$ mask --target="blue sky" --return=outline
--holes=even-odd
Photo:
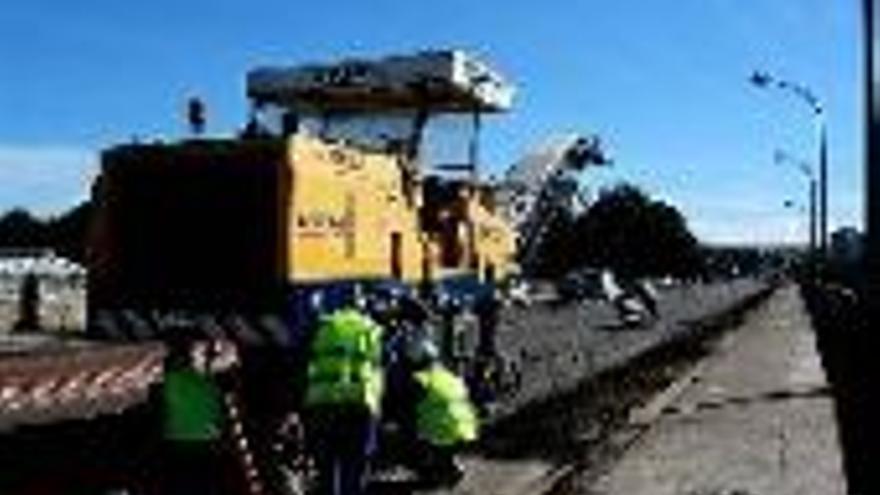
[[[754,0],[479,1],[351,0],[246,2],[183,0],[54,2],[33,0],[5,5],[0,28],[0,210],[21,204],[45,215],[62,210],[85,196],[102,148],[133,136],[170,138],[182,134],[182,101],[195,92],[208,102],[210,131],[229,132],[244,121],[243,73],[256,64],[290,64],[356,55],[377,55],[443,47],[470,48],[496,64],[520,88],[515,110],[487,121],[483,157],[498,172],[546,138],[561,131],[597,132],[605,139],[616,162],[615,168],[589,174],[585,183],[593,188],[625,179],[681,207],[698,236],[709,242],[774,242],[804,239],[804,215],[781,205],[788,198],[804,203],[803,183],[793,168],[773,164],[773,149],[782,148],[808,159],[815,156],[815,130],[804,105],[787,94],[750,88],[745,79],[757,67],[809,85],[826,101],[830,127],[832,225],[861,223],[860,43],[858,1]]]

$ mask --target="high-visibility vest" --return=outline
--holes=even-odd
[[[223,426],[223,412],[221,392],[211,378],[190,368],[169,369],[165,374],[162,392],[164,405],[164,436],[166,440],[183,441],[213,441],[220,437]]]
[[[308,379],[305,401],[305,406],[319,406],[323,405],[365,407],[374,415],[378,415],[383,388],[383,377],[381,367],[381,344],[382,330],[373,320],[354,310],[349,309],[337,311],[321,319],[310,349],[311,354],[308,369]]]
[[[467,388],[462,379],[441,365],[435,364],[426,369],[415,373],[415,379],[424,390],[424,394],[416,409],[418,432],[430,443],[437,446],[449,446],[474,441],[477,437],[479,424],[476,412],[469,398]]]

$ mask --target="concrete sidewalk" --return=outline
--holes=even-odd
[[[795,288],[787,288],[778,292],[768,304],[748,318],[740,329],[727,335],[713,354],[702,361],[684,386],[673,387],[679,393],[656,407],[660,414],[623,457],[595,486],[595,492],[616,495],[729,495],[842,494],[846,493],[833,406],[807,315]]]

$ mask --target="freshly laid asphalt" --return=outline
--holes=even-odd
[[[650,349],[693,330],[695,325],[709,317],[723,313],[766,288],[767,283],[754,279],[739,279],[735,281],[685,285],[661,291],[659,299],[659,319],[651,325],[629,328],[621,326],[618,316],[607,302],[599,300],[588,300],[582,303],[557,306],[542,304],[526,308],[510,308],[503,313],[498,338],[500,350],[520,365],[522,378],[521,390],[511,399],[500,405],[499,414],[513,413],[527,403],[551,397],[570,390],[587,378],[610,368],[620,365]]]

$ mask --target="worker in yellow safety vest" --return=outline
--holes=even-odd
[[[455,457],[463,446],[476,440],[478,436],[479,422],[476,410],[470,399],[465,381],[443,365],[432,342],[423,339],[412,343],[407,358],[412,368],[412,382],[414,386],[414,413],[416,442],[414,459],[418,460],[416,467],[421,480],[429,484],[455,485],[463,476],[463,471],[456,462]]]
[[[306,415],[307,440],[317,464],[319,493],[331,495],[359,495],[365,490],[365,476],[369,459],[375,451],[377,428],[384,385],[381,358],[382,328],[361,311],[351,308],[335,310],[319,320],[309,347],[309,358],[304,402]]]

